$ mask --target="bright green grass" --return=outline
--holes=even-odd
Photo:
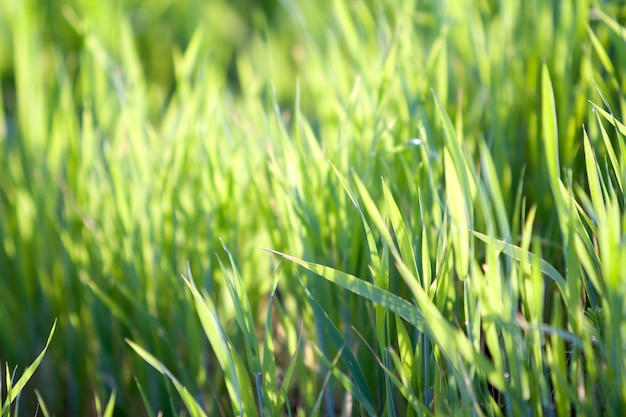
[[[354,415],[383,416],[476,415],[620,415],[626,412],[626,161],[625,157],[626,9],[619,1],[478,0],[298,1],[78,1],[6,0],[0,3],[0,348],[3,414],[84,415]]]

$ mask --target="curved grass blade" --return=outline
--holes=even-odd
[[[483,374],[487,377],[490,383],[499,389],[506,390],[503,374],[499,373],[485,356],[475,350],[471,343],[463,333],[448,323],[422,290],[418,301],[420,308],[393,294],[356,277],[329,267],[305,261],[277,251],[266,249],[301,266],[329,281],[380,305],[397,314],[422,332],[426,333],[439,347],[442,353],[454,368],[458,369],[459,356],[475,366]],[[404,266],[404,274],[408,272]]]
[[[169,370],[157,359],[151,354],[140,346],[128,339],[125,339],[126,343],[143,359],[155,369],[165,376],[167,376],[174,385],[176,389],[192,417],[205,417],[207,416],[194,398]]]
[[[238,354],[232,350],[222,327],[214,305],[209,297],[203,297],[198,290],[188,270],[189,278],[183,277],[193,296],[197,312],[206,335],[220,365],[225,375],[225,383],[230,396],[233,409],[236,415],[256,415],[256,408],[253,398],[250,402],[250,394],[252,391],[249,378],[246,376],[240,379],[241,374],[238,369],[234,357]]]
[[[37,398],[37,402],[38,406],[41,411],[43,416],[45,417],[49,417],[51,415],[48,409],[42,396],[39,391],[40,390],[35,390],[35,394]]]
[[[504,386],[503,373],[497,371],[485,356],[476,351],[467,337],[444,318],[440,310],[433,304],[425,290],[419,285],[416,278],[403,261],[384,222],[383,218],[364,185],[355,174],[353,177],[364,205],[369,215],[394,259],[397,270],[411,290],[417,302],[418,309],[404,300],[380,288],[372,286],[362,289],[360,285],[365,283],[353,276],[329,268],[330,276],[323,276],[324,271],[311,270],[319,275],[373,301],[381,304],[378,298],[387,301],[383,306],[399,314],[419,329],[428,333],[429,337],[437,343],[446,357],[452,364],[454,368],[458,369],[456,352],[461,352],[461,357],[478,368],[490,381],[495,386]],[[411,315],[411,320],[391,308],[398,299],[402,308],[409,308],[402,313]],[[317,269],[326,267],[301,261],[310,265],[316,265]],[[393,297],[393,301],[389,300],[389,296]],[[383,295],[377,292],[383,290]],[[342,279],[348,277],[347,282]],[[376,297],[377,301],[369,297]],[[340,281],[334,281],[337,277]],[[423,323],[426,316],[427,321]]]
[[[518,261],[523,261],[527,259],[532,263],[536,258],[537,260],[542,272],[552,279],[557,285],[562,294],[566,295],[566,284],[565,280],[559,272],[551,265],[543,259],[539,258],[538,256],[519,247],[509,243],[488,236],[474,230],[473,235],[486,243],[491,243],[496,244],[497,248]]]
[[[448,201],[448,209],[453,220],[453,244],[456,257],[454,264],[457,272],[461,279],[465,279],[469,273],[473,247],[468,230],[473,228],[474,211],[472,201],[472,191],[476,183],[476,178],[468,176],[467,161],[450,117],[438,97],[433,90],[433,94],[444,130],[445,145],[444,154],[444,172],[446,184],[446,190]]]
[[[473,219],[473,212],[471,203],[472,199],[471,193],[473,184],[468,176],[467,163],[460,143],[455,131],[454,126],[445,108],[434,91],[432,93],[436,103],[440,119],[443,125],[446,148],[449,152],[456,171],[461,193],[463,197],[463,201],[467,210],[469,219]]]
[[[32,364],[27,367],[22,375],[15,384],[11,384],[7,383],[7,392],[5,401],[2,408],[2,415],[6,414],[10,406],[20,394],[26,384],[30,379],[40,364],[49,346],[55,331],[57,323],[55,319],[46,343],[42,351],[32,363]],[[7,378],[9,381],[9,372],[7,372]]]

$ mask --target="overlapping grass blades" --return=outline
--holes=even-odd
[[[0,355],[11,363],[29,364],[47,340],[51,317],[58,317],[57,335],[24,394],[46,414],[77,416],[117,409],[129,415],[181,412],[185,402],[194,414],[302,414],[427,415],[624,414],[624,317],[625,97],[624,6],[618,1],[561,1],[363,0],[347,2],[331,0],[135,2],[12,0],[0,2]],[[263,246],[290,257],[279,269]],[[109,403],[94,411],[93,392]],[[186,273],[187,287],[178,277],[188,266],[195,276]],[[37,411],[23,401],[25,414]]]
[[[284,373],[282,381],[278,382],[274,343],[273,306],[279,274],[275,275],[267,307],[262,349],[257,338],[256,327],[249,301],[233,257],[225,245],[223,248],[230,261],[230,266],[220,265],[228,280],[227,285],[239,330],[242,332],[246,355],[245,360],[241,357],[223,326],[216,307],[208,294],[202,294],[196,286],[190,271],[183,278],[192,296],[197,313],[207,338],[223,375],[223,380],[230,398],[229,403],[235,416],[279,416],[286,405],[297,362],[295,353]],[[153,367],[166,376],[173,384],[191,415],[198,416],[206,416],[203,406],[185,387],[156,357],[134,342],[127,340],[132,349]],[[216,411],[215,405],[206,409]]]
[[[622,399],[605,400],[585,393],[596,389],[596,365],[587,363],[585,357],[595,356],[593,345],[598,343],[596,332],[588,333],[590,324],[588,314],[597,310],[593,303],[595,291],[582,274],[584,268],[590,273],[590,284],[598,286],[597,272],[592,269],[599,263],[588,230],[587,215],[561,181],[554,102],[548,71],[543,67],[543,110],[546,141],[546,160],[560,220],[567,263],[567,277],[562,276],[554,266],[529,250],[536,210],[531,208],[521,238],[521,247],[509,242],[511,230],[503,211],[501,196],[487,149],[483,148],[483,164],[486,170],[486,184],[495,203],[482,201],[480,215],[489,216],[495,210],[498,225],[506,240],[475,231],[471,234],[486,244],[487,252],[484,275],[474,266],[468,274],[470,285],[464,287],[463,310],[468,318],[474,313],[479,320],[464,322],[470,339],[445,320],[421,287],[417,264],[429,264],[429,252],[422,252],[426,260],[417,261],[410,234],[388,187],[383,184],[386,215],[381,214],[361,180],[354,174],[352,179],[358,191],[359,199],[352,193],[347,181],[335,170],[345,190],[360,213],[370,248],[372,283],[329,267],[310,262],[279,252],[275,253],[358,295],[397,314],[428,337],[443,354],[458,379],[455,384],[476,413],[498,413],[500,401],[511,412],[545,412],[553,407],[561,413],[567,413],[572,406],[589,411],[598,406],[611,408]],[[388,269],[378,267],[380,260],[370,225],[370,221],[415,299],[415,306],[389,292],[389,278],[376,277],[377,273],[389,273]],[[601,225],[606,218],[604,201],[616,192],[600,182],[594,155],[585,132],[585,151],[592,207],[599,215],[591,214]],[[474,385],[464,385],[468,378],[482,378],[501,393],[494,396]],[[502,268],[502,260],[511,274],[507,284],[496,274],[491,280],[489,270]],[[462,209],[450,215],[453,222],[460,222],[470,233],[469,222],[458,219],[469,218],[467,210]],[[551,325],[545,325],[544,297],[550,293],[552,309]],[[462,207],[474,204],[476,197],[455,195],[450,199]],[[447,182],[457,183],[457,190],[470,190],[470,186],[460,187],[457,168],[446,176]],[[411,402],[412,383],[404,376],[401,390]],[[380,365],[396,386],[400,381],[379,358]],[[452,233],[448,236],[464,243],[464,250],[471,248],[465,236]],[[488,346],[491,361],[476,351],[483,343]],[[555,282],[558,292],[552,294],[541,275]],[[483,183],[474,183],[479,197],[484,199],[486,195]],[[473,170],[457,150],[460,161],[453,165]],[[494,234],[493,221],[489,218],[481,222]],[[444,120],[448,137],[455,137],[450,123]],[[524,339],[530,340],[529,350],[521,349],[519,343]],[[493,305],[494,297],[502,300],[504,310]],[[388,344],[387,336],[378,332],[379,343]],[[455,262],[467,259],[455,249]],[[462,266],[442,272],[460,274]],[[593,300],[585,315],[584,304],[586,299]],[[548,336],[550,343],[542,347],[539,341]],[[531,372],[539,383],[530,385]],[[452,156],[445,156],[444,163],[452,164]],[[407,338],[398,325],[399,339]],[[399,371],[413,368],[397,367],[399,375],[405,374]],[[361,204],[371,220],[366,220]],[[619,381],[621,370],[613,375]],[[622,370],[625,364],[613,364]],[[617,323],[623,322],[618,313]],[[481,398],[479,406],[476,391]],[[605,304],[604,308],[616,308]],[[467,305],[472,300],[477,304]]]

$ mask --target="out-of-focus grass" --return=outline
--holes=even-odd
[[[464,413],[495,415],[594,413],[620,414],[625,404],[624,377],[624,187],[624,7],[613,1],[407,1],[126,2],[9,0],[0,4],[0,290],[0,358],[23,367],[41,350],[53,320],[58,319],[57,334],[30,385],[39,389],[47,409],[65,415],[102,414],[92,397],[111,398],[120,414],[179,414],[184,402],[192,414],[316,414],[418,415]],[[21,399],[25,413],[34,413],[35,394],[26,390]],[[271,248],[290,261],[281,263],[261,248]]]

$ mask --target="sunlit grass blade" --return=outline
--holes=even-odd
[[[274,337],[273,311],[279,277],[279,273],[282,263],[276,269],[267,305],[267,309],[264,328],[263,350],[262,363],[262,370],[263,388],[267,402],[265,408],[261,407],[263,415],[273,415],[278,414],[279,410],[277,407],[278,402],[276,372]]]
[[[565,291],[566,285],[565,279],[563,277],[554,267],[543,259],[538,258],[537,256],[530,252],[526,251],[519,247],[503,241],[491,238],[481,233],[474,231],[474,236],[487,243],[492,243],[496,244],[498,248],[508,255],[517,260],[523,260],[527,258],[531,263],[536,259],[538,259],[541,271],[553,280],[558,286],[562,293]]]
[[[604,205],[604,188],[601,184],[597,169],[597,164],[596,159],[590,144],[590,141],[585,130],[583,130],[584,140],[584,149],[587,177],[589,189],[596,217],[599,222],[606,222],[606,209]]]
[[[622,167],[618,162],[617,156],[604,125],[601,121],[599,111],[596,111],[596,117],[597,123],[600,129],[603,142],[608,155],[612,170],[615,175],[618,185],[619,189],[622,193],[624,192],[623,183],[623,179],[624,171]],[[624,145],[620,145],[620,149],[621,147]]]
[[[191,277],[184,279],[192,293],[197,312],[205,332],[222,370],[228,376],[225,380],[235,410],[242,410],[241,394],[240,396],[241,389],[232,357],[230,355],[230,350],[214,306],[211,300],[202,296],[197,289]]]
[[[470,225],[469,216],[464,199],[457,169],[451,158],[447,148],[444,152],[444,161],[447,196],[447,207],[450,213],[451,223],[451,239],[455,254],[454,263],[457,274],[463,280],[468,278],[470,258]],[[463,170],[463,167],[458,168]]]
[[[397,314],[418,329],[428,334],[436,343],[453,367],[457,368],[459,357],[454,353],[457,352],[464,359],[470,362],[488,378],[489,382],[496,386],[503,388],[504,384],[503,376],[496,371],[488,360],[480,352],[476,352],[465,335],[445,321],[438,310],[429,301],[421,300],[420,308],[393,294],[379,288],[367,282],[345,273],[332,268],[308,262],[276,251],[270,251],[307,269],[323,278],[340,286],[356,294],[374,302]],[[425,298],[425,293],[420,296]]]
[[[480,151],[481,167],[484,172],[483,176],[490,198],[490,203],[494,209],[496,219],[501,238],[504,240],[512,239],[512,234],[511,229],[507,215],[506,206],[502,192],[502,188],[494,163],[493,158],[488,149],[484,141],[480,141]]]
[[[12,380],[13,376],[8,370],[8,363],[6,370],[6,376],[7,380],[6,385],[6,397],[2,409],[2,415],[4,415],[10,411],[11,404],[18,398],[22,391],[37,369],[43,359],[53,337],[56,327],[57,322],[55,320],[49,334],[45,345],[40,354],[36,358],[24,371],[18,380],[14,382]]]
[[[245,285],[237,268],[232,255],[225,245],[222,245],[230,260],[230,272],[220,261],[220,265],[225,276],[228,290],[232,300],[236,319],[245,341],[246,355],[253,374],[257,374],[261,372],[260,350],[255,330],[254,318],[252,312],[251,306],[245,290]]]
[[[332,163],[331,165],[347,196],[359,212],[365,232],[366,239],[371,265],[372,274],[375,284],[382,288],[387,288],[389,284],[388,279],[388,274],[383,273],[385,266],[383,260],[381,259],[377,244],[371,229],[360,206],[356,197],[350,188],[347,181],[335,166]]]
[[[616,119],[612,113],[608,112],[601,107],[592,102],[591,102],[595,110],[606,120],[612,125],[614,126],[619,133],[626,136],[626,125]]]
[[[453,235],[452,241],[456,257],[455,266],[457,273],[462,280],[468,277],[470,258],[473,250],[469,232],[473,227],[473,219],[472,188],[475,182],[470,180],[463,151],[451,120],[447,112],[439,100],[438,96],[433,93],[440,119],[443,125],[445,142],[444,155],[444,172],[446,184],[447,208],[451,214]]]
[[[565,234],[566,215],[564,212],[565,208],[561,198],[561,194],[559,190],[560,176],[559,145],[559,135],[557,121],[556,106],[552,84],[547,64],[544,63],[542,67],[541,84],[541,105],[543,142],[549,182],[552,190],[552,194],[561,225],[561,229]]]
[[[202,296],[196,287],[190,272],[188,271],[189,277],[184,279],[193,296],[196,310],[208,339],[220,365],[226,376],[225,381],[231,400],[234,412],[238,415],[250,415],[255,416],[257,413],[252,394],[252,389],[249,378],[241,368],[243,366],[240,359],[235,357],[237,354],[232,348],[225,334],[213,303],[209,297]]]
[[[414,238],[411,233],[410,229],[405,222],[395,201],[387,185],[383,181],[383,190],[387,211],[393,228],[400,252],[406,265],[408,266],[412,273],[418,280],[422,284],[418,270],[412,241]]]
[[[413,347],[413,343],[404,323],[400,318],[396,317],[396,325],[398,353],[398,356],[402,365],[403,384],[408,385],[413,376],[417,371],[416,360],[415,351]]]
[[[108,400],[104,410],[102,410],[102,405],[98,396],[96,395],[95,399],[95,403],[96,413],[97,417],[113,417],[114,408],[115,406],[116,394],[114,390]]]
[[[613,64],[609,56],[604,48],[602,44],[593,31],[588,25],[587,28],[587,32],[592,42],[592,45],[598,56],[602,65],[609,75],[613,75],[615,71]]]

